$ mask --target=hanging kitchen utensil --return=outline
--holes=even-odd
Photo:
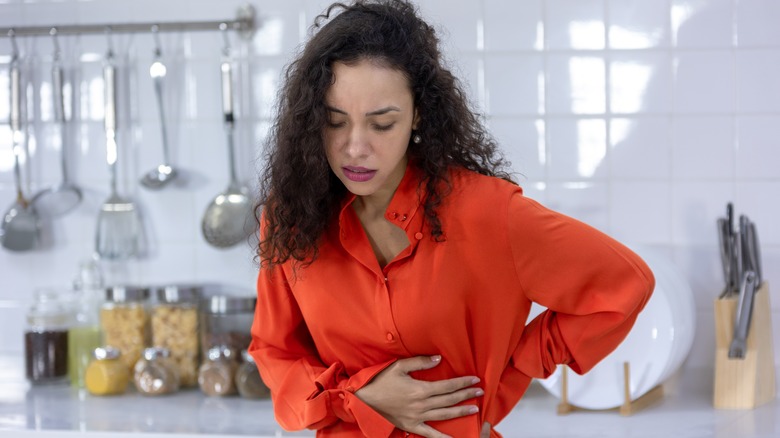
[[[240,184],[236,175],[233,131],[234,125],[234,118],[232,88],[232,69],[226,32],[227,26],[221,26],[226,43],[221,64],[222,94],[224,124],[227,135],[229,170],[230,181],[226,190],[216,196],[206,210],[202,220],[202,232],[206,241],[213,246],[223,248],[232,246],[242,241],[254,230],[253,204],[249,196],[249,189],[245,186]]]
[[[0,226],[0,239],[4,248],[13,251],[26,251],[35,248],[39,241],[40,228],[39,219],[34,207],[24,196],[22,189],[22,183],[20,167],[20,157],[23,145],[23,135],[21,123],[21,91],[21,72],[20,72],[18,51],[13,33],[10,33],[13,49],[13,53],[10,68],[10,118],[12,133],[12,143],[14,159],[14,175],[16,190],[16,200],[4,214]]]
[[[117,191],[117,165],[118,157],[117,132],[116,101],[116,67],[114,63],[113,51],[109,48],[106,63],[103,69],[105,88],[105,118],[104,123],[106,139],[107,158],[110,174],[110,193],[109,197],[102,206],[98,216],[95,245],[97,254],[103,259],[118,260],[126,259],[136,256],[138,252],[141,229],[141,224],[138,212],[132,201],[119,195]]]
[[[161,189],[167,185],[177,177],[178,171],[171,164],[167,133],[166,124],[166,119],[164,109],[162,88],[167,69],[162,60],[162,55],[158,32],[159,30],[158,25],[153,25],[152,32],[156,41],[155,57],[149,71],[153,81],[158,110],[160,120],[163,154],[163,163],[146,173],[140,180],[141,184],[148,189],[157,190]]]
[[[67,153],[67,126],[65,118],[63,84],[63,71],[60,60],[60,52],[56,29],[51,29],[54,45],[53,65],[52,67],[53,103],[55,119],[58,125],[61,139],[60,156],[60,161],[62,180],[58,185],[42,190],[35,195],[32,200],[36,210],[41,218],[50,219],[63,215],[76,207],[82,199],[82,193],[80,189],[69,181],[69,172],[66,159]]]

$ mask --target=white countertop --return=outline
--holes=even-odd
[[[161,397],[144,397],[132,391],[116,397],[95,397],[64,385],[32,387],[25,382],[19,367],[20,358],[0,357],[0,437],[34,436],[38,438],[58,437],[121,438],[141,433],[147,438],[259,437],[314,436],[312,431],[291,433],[283,431],[274,420],[270,400],[246,400],[238,397],[218,398],[208,397],[195,389]],[[555,413],[558,400],[537,384],[532,384],[528,392],[511,414],[497,428],[506,438],[523,437],[547,438],[576,437],[621,438],[625,437],[724,438],[780,438],[780,400],[750,410],[731,411],[712,409],[712,369],[688,369],[679,374],[665,384],[663,399],[631,416],[621,417],[617,411],[577,412],[562,416]]]

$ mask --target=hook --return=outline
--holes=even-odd
[[[161,55],[161,43],[159,35],[159,25],[155,24],[151,26],[151,31],[153,35],[155,42],[155,48],[154,55],[159,58]]]
[[[61,51],[58,39],[58,32],[56,27],[52,27],[48,33],[52,36],[54,49],[53,58],[54,63],[58,63],[60,61],[61,57],[60,58]]]
[[[224,22],[220,23],[219,28],[222,33],[224,41],[223,55],[226,57],[230,57],[230,43],[228,34],[227,29],[228,31],[228,24]]]
[[[12,46],[12,57],[11,62],[14,63],[18,60],[19,56],[19,51],[18,46],[16,40],[16,32],[12,29],[8,30],[8,35],[10,39]]]

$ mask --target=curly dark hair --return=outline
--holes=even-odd
[[[366,58],[402,72],[408,79],[419,119],[416,132],[423,141],[408,149],[409,160],[425,173],[421,185],[425,186],[423,203],[425,219],[435,240],[442,241],[444,236],[437,209],[450,189],[446,171],[451,167],[461,167],[483,174],[512,180],[504,169],[506,164],[495,142],[482,125],[477,114],[472,110],[459,82],[443,64],[435,29],[419,17],[416,7],[406,0],[358,0],[349,5],[335,3],[315,19],[312,31],[316,31],[297,58],[285,70],[285,82],[278,96],[278,113],[268,138],[265,165],[260,182],[260,197],[254,213],[264,232],[256,251],[262,268],[293,260],[306,267],[317,258],[319,239],[337,214],[347,190],[329,167],[323,143],[323,128],[327,120],[324,97],[334,80],[332,68],[335,62],[353,64]]]

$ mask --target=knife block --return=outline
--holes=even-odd
[[[716,348],[713,403],[716,409],[751,409],[775,399],[776,395],[775,370],[772,335],[771,312],[768,283],[764,281],[754,296],[752,315],[747,341],[747,350],[744,359],[732,359],[727,356],[733,336],[738,300],[738,296],[716,299],[714,305],[716,333]]]

